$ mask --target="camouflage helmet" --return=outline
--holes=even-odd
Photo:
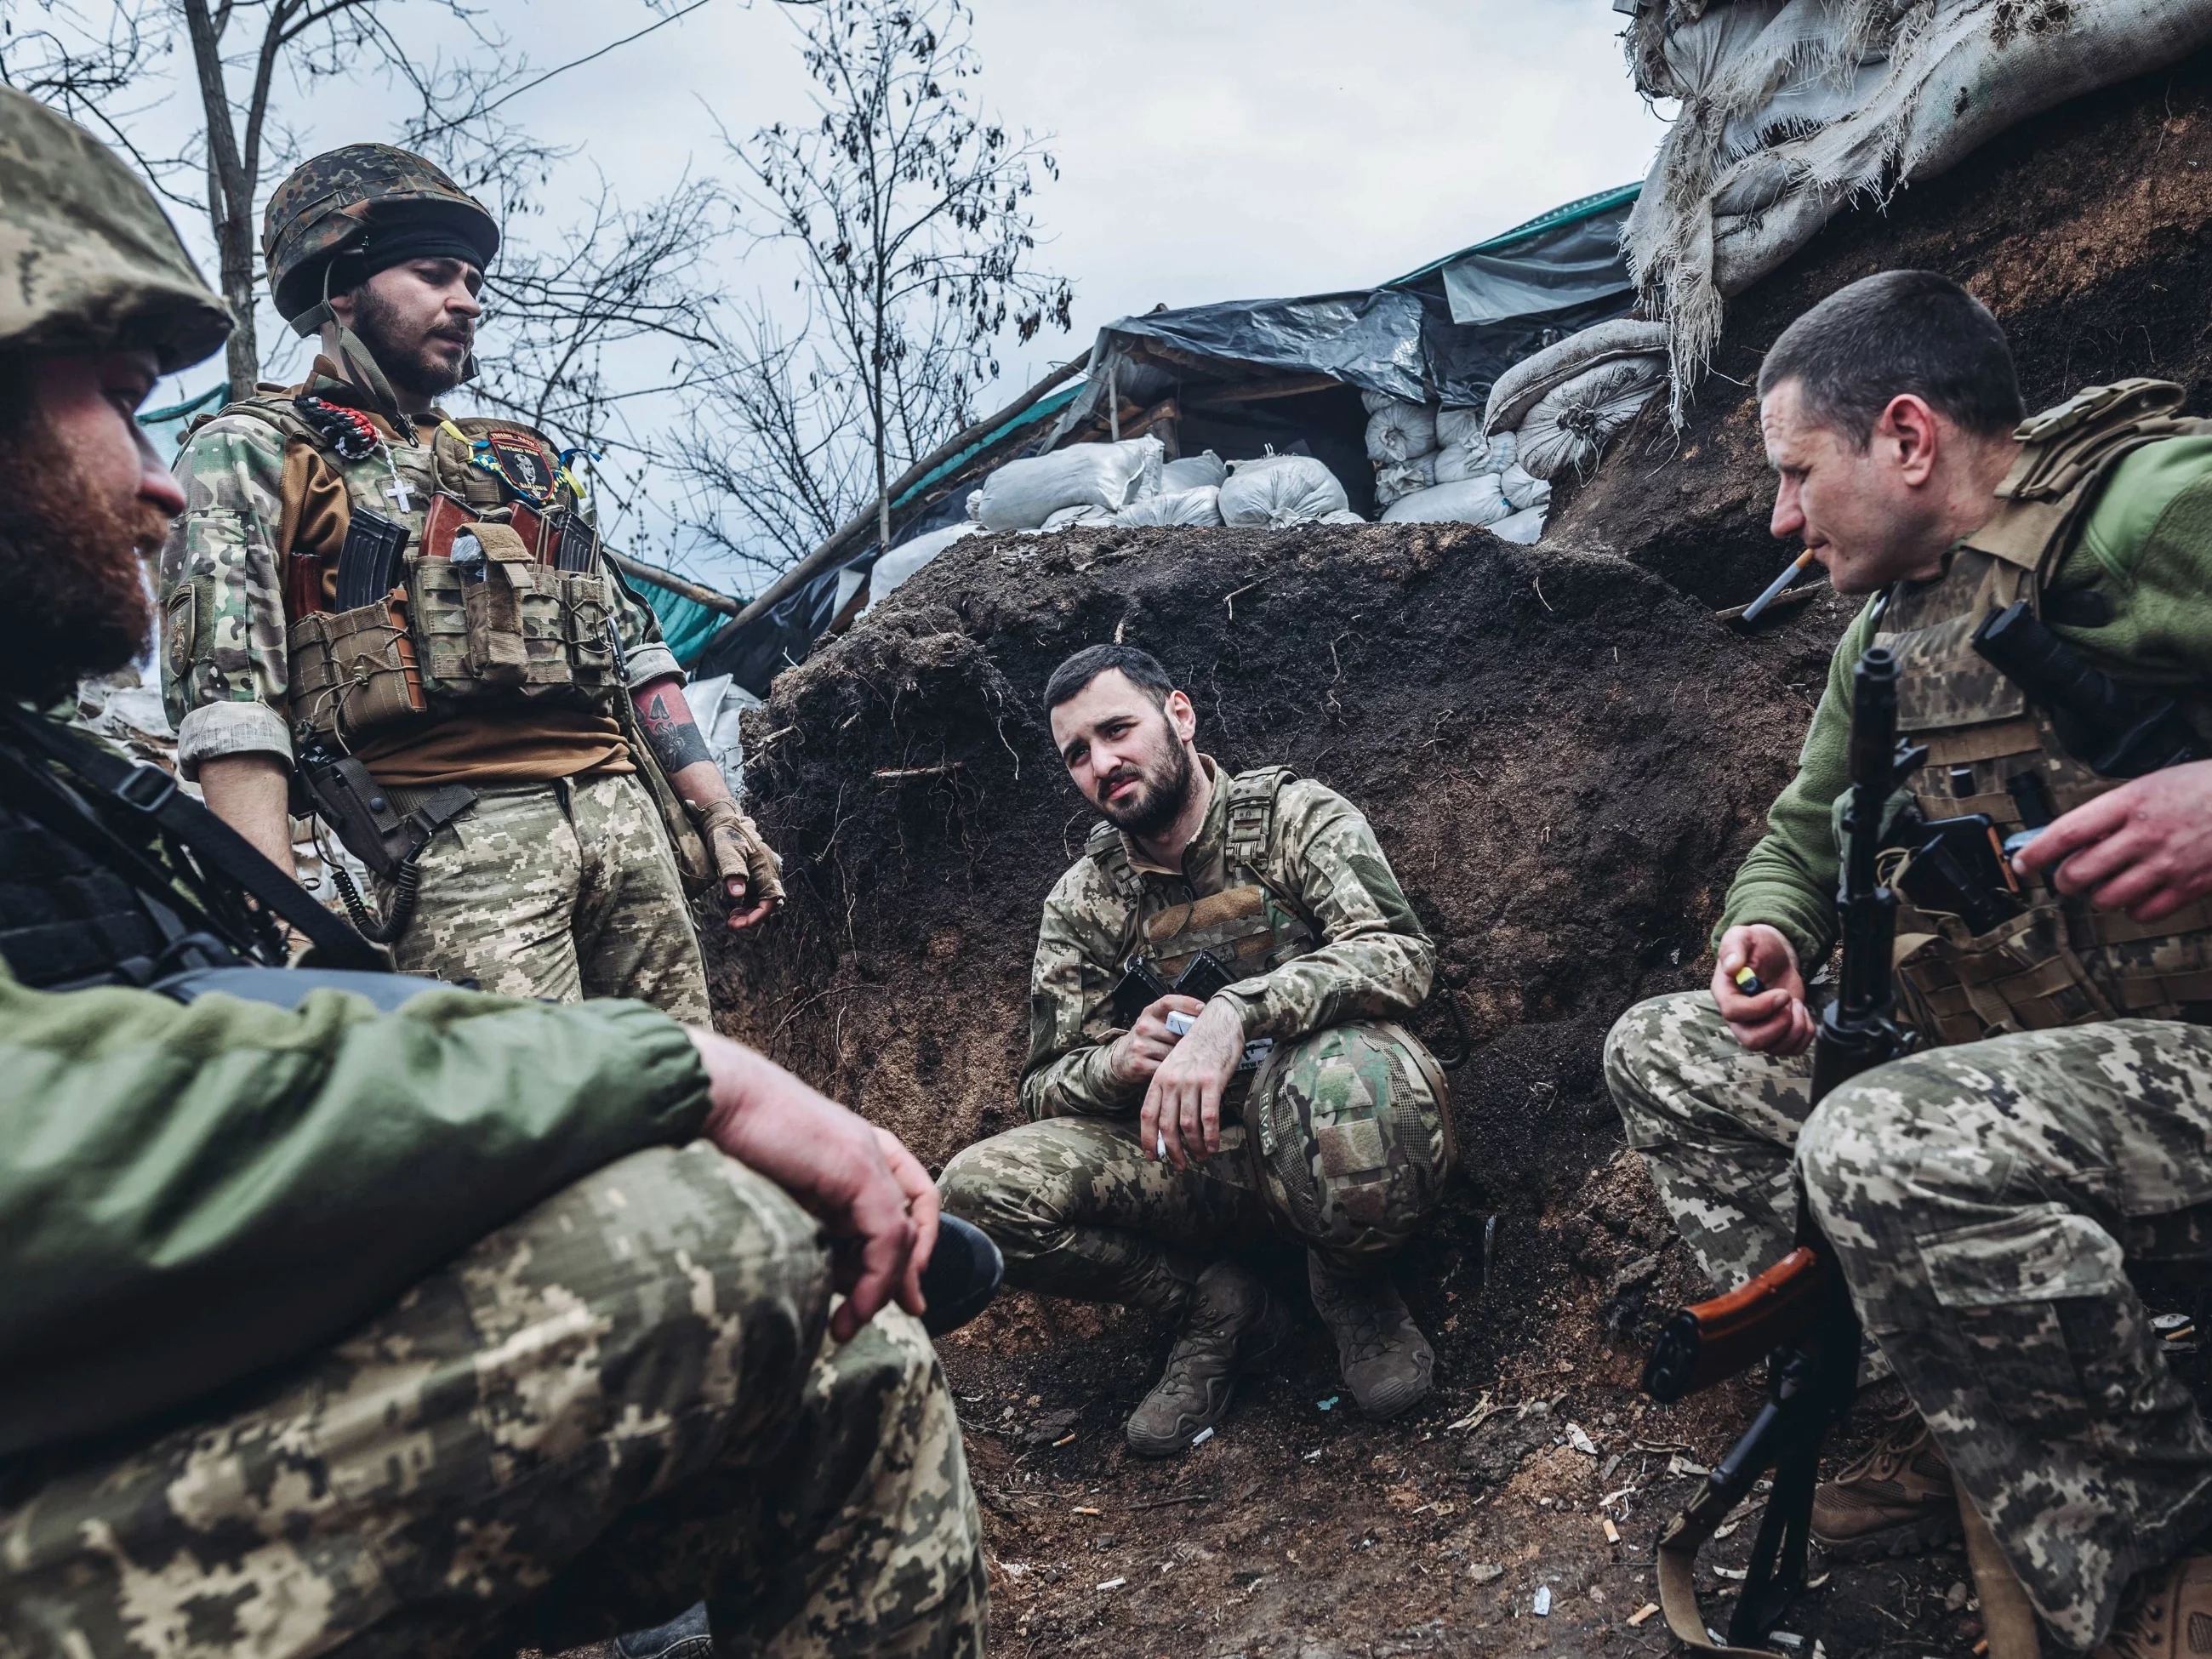
[[[1270,1198],[1306,1239],[1341,1267],[1354,1267],[1395,1251],[1437,1202],[1457,1157],[1447,1089],[1441,1069],[1419,1038],[1395,1023],[1357,1020],[1275,1045],[1253,1079],[1243,1112],[1256,1154],[1257,1172]]]
[[[9,276],[0,285],[0,351],[151,349],[165,373],[199,362],[220,348],[233,325],[230,313],[201,278],[172,225],[148,188],[100,140],[45,105],[13,89],[0,88],[0,266]]]
[[[278,311],[301,332],[312,332],[320,317],[325,274],[340,256],[368,251],[372,232],[402,225],[441,224],[475,251],[479,269],[488,266],[501,243],[498,228],[489,211],[429,161],[406,150],[380,143],[355,143],[324,153],[302,163],[275,190],[264,210],[262,241],[272,295]]]

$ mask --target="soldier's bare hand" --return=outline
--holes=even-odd
[[[898,1141],[744,1046],[696,1027],[687,1029],[709,1077],[710,1101],[705,1133],[721,1151],[771,1180],[820,1220],[833,1245],[833,1280],[847,1297],[832,1318],[831,1332],[839,1341],[849,1340],[894,1297],[914,1313],[922,1309],[919,1279],[937,1233],[937,1199],[926,1172]]]
[[[1145,1009],[1133,1027],[1115,1042],[1109,1051],[1109,1066],[1116,1080],[1130,1085],[1149,1080],[1182,1040],[1165,1024],[1167,1014],[1179,1012],[1196,1018],[1206,1006],[1192,997],[1172,994],[1158,999]]]
[[[2130,781],[2058,817],[2015,857],[2015,867],[2025,875],[2050,871],[2051,884],[2064,895],[2084,896],[2099,908],[2122,911],[2137,922],[2154,923],[2212,890],[2212,762],[2199,762],[2166,769]]]
[[[764,898],[749,908],[744,906],[749,889],[748,880],[741,876],[732,876],[725,883],[729,905],[726,924],[732,932],[742,931],[765,919],[775,908],[775,902],[773,898]]]
[[[1731,927],[1723,936],[1711,988],[1723,1018],[1740,1043],[1748,1050],[1787,1056],[1802,1053],[1814,1035],[1814,1023],[1806,1000],[1806,988],[1793,946],[1779,931],[1763,923]],[[1756,994],[1747,994],[1736,977],[1747,965],[1762,986]]]
[[[1220,1151],[1220,1110],[1223,1096],[1241,1060],[1245,1041],[1242,1016],[1234,1003],[1218,998],[1205,1005],[1197,1022],[1154,1072],[1139,1117],[1139,1135],[1146,1157],[1158,1157],[1164,1142],[1165,1157],[1178,1170],[1187,1168],[1190,1156],[1207,1157]]]

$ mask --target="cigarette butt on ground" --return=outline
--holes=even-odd
[[[1096,1507],[1085,1506],[1075,1506],[1071,1512],[1076,1515],[1096,1516],[1101,1515],[1101,1510]]]
[[[1627,1619],[1626,1623],[1631,1626],[1640,1626],[1659,1611],[1659,1605],[1655,1602],[1647,1602]]]
[[[1609,1517],[1602,1518],[1602,1528],[1607,1541],[1616,1544],[1620,1541],[1620,1534],[1614,1522]]]
[[[1077,1434],[1072,1431],[1052,1443],[1054,1448],[1064,1446],[1074,1441],[1077,1437]]]

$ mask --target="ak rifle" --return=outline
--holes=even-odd
[[[1848,1413],[1855,1392],[1862,1331],[1832,1251],[1819,1233],[1800,1194],[1797,1246],[1783,1261],[1729,1294],[1679,1311],[1663,1326],[1643,1374],[1644,1392],[1667,1404],[1741,1372],[1763,1357],[1770,1366],[1766,1398],[1753,1424],[1709,1474],[1693,1502],[1668,1524],[1657,1545],[1656,1570],[1662,1609],[1673,1634],[1692,1647],[1752,1658],[1806,1582],[1810,1520],[1820,1452],[1829,1433]],[[1898,900],[1878,871],[1887,803],[1926,753],[1901,745],[1897,736],[1897,660],[1887,648],[1866,651],[1855,669],[1848,794],[1844,814],[1844,855],[1838,892],[1843,946],[1839,994],[1823,1012],[1815,1041],[1810,1093],[1814,1104],[1840,1084],[1901,1054],[1905,1040],[1895,1020],[1891,960]],[[1696,1598],[1693,1575],[1697,1552],[1769,1468],[1774,1481],[1724,1647],[1711,1640]]]

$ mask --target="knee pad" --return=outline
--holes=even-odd
[[[1424,1045],[1404,1028],[1388,1022],[1358,1022],[1333,1027],[1275,1048],[1255,1079],[1244,1110],[1257,1174],[1269,1204],[1303,1240],[1328,1252],[1361,1252],[1401,1244],[1437,1204],[1456,1157],[1448,1095],[1442,1072]]]

